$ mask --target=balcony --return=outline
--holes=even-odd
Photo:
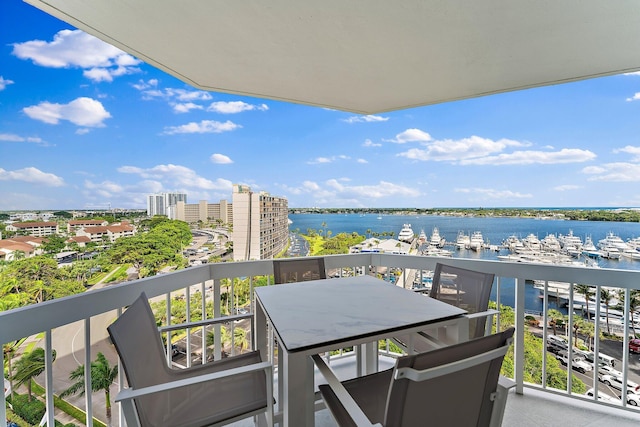
[[[71,369],[94,360],[99,350],[116,363],[115,353],[108,341],[105,326],[144,290],[153,301],[166,302],[166,318],[170,319],[162,328],[176,323],[169,316],[176,297],[184,298],[188,323],[193,312],[209,311],[206,317],[222,318],[224,313],[238,313],[225,318],[227,331],[234,337],[234,331],[246,324],[246,342],[252,347],[251,320],[253,316],[252,304],[248,305],[246,313],[238,304],[238,281],[225,279],[247,279],[250,296],[258,278],[273,275],[272,261],[260,261],[211,264],[88,291],[83,294],[0,313],[0,342],[7,343],[26,338],[28,342],[37,342],[49,355],[55,348],[57,355],[55,362],[47,362],[45,372],[39,380],[46,390],[46,405],[53,408],[53,397],[69,386],[68,376]],[[622,401],[608,402],[569,391],[577,377],[588,387],[599,383],[599,394],[611,393],[597,378],[596,370],[583,375],[566,368],[566,389],[560,390],[545,384],[525,382],[525,341],[530,341],[527,317],[532,314],[525,305],[527,290],[533,280],[542,288],[543,310],[536,314],[543,326],[550,321],[548,300],[555,296],[548,283],[562,282],[589,285],[598,296],[602,286],[623,289],[624,313],[628,313],[632,290],[640,290],[640,271],[635,271],[474,260],[458,258],[444,258],[368,253],[324,257],[327,271],[340,275],[398,271],[394,281],[397,285],[409,288],[422,271],[433,270],[436,262],[440,261],[466,268],[495,273],[494,297],[497,303],[513,306],[515,329],[513,376],[518,386],[508,401],[504,425],[596,425],[614,420],[620,425],[636,425],[640,419],[640,410]],[[619,342],[595,338],[591,347],[595,353],[609,353],[617,360],[616,369],[622,372],[625,379],[640,383],[640,361],[627,351],[631,331],[629,316],[625,314],[619,326]],[[191,357],[173,363],[189,365],[241,351],[236,347],[222,348],[222,327],[212,328],[215,343],[209,350],[200,326],[186,329],[180,345],[190,350]],[[103,392],[67,399],[80,408],[87,409],[87,418],[105,419]],[[554,356],[540,347],[540,378],[546,378]],[[317,413],[317,426],[334,425],[324,409]],[[354,363],[349,353],[343,353],[330,362],[336,365]],[[113,425],[125,425],[117,404],[113,409]],[[579,315],[568,315],[568,331],[573,331],[578,322]],[[553,332],[550,327],[532,330],[543,339]],[[380,360],[391,363],[392,354],[384,349],[380,351]],[[568,287],[567,299],[570,308],[578,294]],[[593,336],[598,337],[607,328],[596,321]],[[595,305],[595,318],[605,317],[602,307]],[[197,294],[204,296],[197,306],[191,303],[191,297]],[[0,405],[0,419],[5,416],[5,400]],[[49,426],[53,423],[54,411],[48,411]],[[576,337],[567,333],[570,346]],[[509,321],[498,316],[497,323]],[[172,362],[172,355],[168,351],[167,360]],[[116,394],[117,385],[113,386],[112,395]]]

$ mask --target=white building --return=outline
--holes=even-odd
[[[270,259],[282,252],[288,243],[288,202],[286,198],[272,196],[265,192],[252,192],[250,188],[244,185],[234,184],[233,189],[232,209],[233,213],[233,260],[249,260]]]
[[[212,222],[219,220],[226,225],[232,223],[233,217],[232,204],[229,204],[226,200],[222,200],[218,203],[209,203],[205,200],[201,200],[198,204],[188,204],[183,201],[178,201],[174,209],[170,209],[168,217],[172,219],[180,220],[192,224],[202,220],[203,223]]]
[[[187,195],[184,193],[160,193],[148,195],[147,202],[147,215],[151,217],[159,215],[169,216],[170,211],[175,208],[176,204],[180,201],[187,203]]]

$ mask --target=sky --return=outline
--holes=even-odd
[[[277,101],[201,91],[19,0],[0,1],[0,211],[129,208],[146,209],[146,195],[163,192],[185,192],[189,203],[231,201],[233,183],[287,198],[289,207],[391,207],[396,208],[483,207],[640,207],[640,73],[633,73],[368,116]]]

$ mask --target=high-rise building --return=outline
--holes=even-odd
[[[187,202],[187,195],[184,193],[159,193],[149,195],[147,201],[147,215],[151,217],[155,215],[162,215],[169,216],[172,209],[174,209],[178,201]]]
[[[175,216],[172,211],[168,218],[184,221],[191,224],[196,223],[200,221],[204,223],[212,223],[219,220],[222,224],[232,224],[232,205],[225,200],[220,200],[220,203],[209,203],[205,200],[201,200],[198,204],[187,204],[181,201],[177,202],[175,209]]]
[[[235,261],[248,260],[270,259],[282,252],[286,248],[288,241],[288,202],[286,198],[272,196],[265,192],[253,192],[247,185],[234,184],[233,189],[232,207],[233,215],[233,257]]]

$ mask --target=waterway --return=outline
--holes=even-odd
[[[344,214],[292,214],[288,216],[292,222],[289,228],[293,231],[297,229],[304,234],[309,229],[330,231],[335,235],[343,232],[350,233],[354,232],[366,236],[368,230],[379,233],[392,232],[396,238],[404,224],[410,224],[415,234],[419,234],[422,229],[429,238],[434,227],[438,228],[440,234],[448,242],[454,242],[461,231],[469,235],[476,231],[482,232],[485,242],[494,245],[499,245],[511,235],[515,235],[521,239],[532,233],[541,240],[548,234],[568,234],[570,230],[584,242],[588,235],[597,246],[598,240],[605,238],[608,233],[613,233],[625,240],[640,236],[640,223],[578,221],[506,217],[462,217],[427,215],[410,216],[406,215]],[[469,250],[456,250],[450,247],[453,257],[460,257],[480,259],[497,259],[497,255],[509,253],[505,249],[499,252],[486,250],[477,252]],[[617,260],[609,260],[600,258],[597,264],[603,268],[610,268],[640,270],[640,262],[624,258]],[[541,312],[543,305],[539,290],[526,285],[525,308],[534,312]],[[503,281],[501,285],[501,303],[513,306],[515,291],[513,282]],[[557,308],[566,313],[566,308],[556,306],[555,301],[549,300],[550,308]]]

